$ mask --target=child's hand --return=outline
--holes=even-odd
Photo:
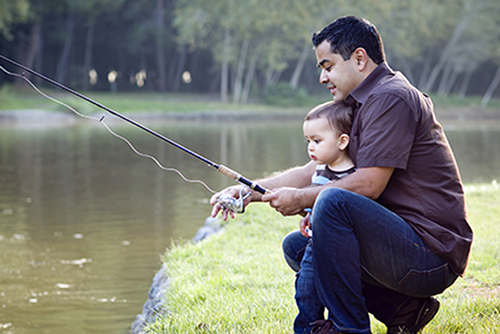
[[[303,216],[300,221],[300,230],[301,234],[305,237],[310,237],[311,235],[309,234],[311,230],[309,229],[311,228],[310,219],[311,214],[309,211],[304,218]]]

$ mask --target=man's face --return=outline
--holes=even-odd
[[[353,54],[349,60],[344,60],[341,55],[337,54],[331,53],[330,48],[330,43],[324,40],[316,49],[317,66],[321,69],[321,72],[319,80],[321,84],[325,84],[333,96],[334,100],[339,101],[343,100],[364,80],[359,70],[359,65]]]

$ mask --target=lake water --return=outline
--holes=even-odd
[[[207,199],[212,195],[202,185],[185,183],[176,173],[161,170],[150,160],[138,156],[123,142],[111,135],[95,121],[54,125],[25,123],[0,125],[0,332],[20,334],[73,334],[94,333],[127,334],[137,314],[141,312],[154,275],[160,266],[160,257],[173,241],[192,238],[212,211]],[[251,179],[308,161],[301,130],[301,120],[293,122],[251,122],[224,124],[206,123],[155,123],[145,124],[213,161],[231,167]],[[448,127],[447,132],[465,182],[489,182],[500,179],[500,127],[489,125],[473,127]],[[164,166],[180,169],[188,178],[204,180],[211,188],[217,190],[234,182],[191,156],[127,124],[109,123],[115,131],[131,140],[141,152],[155,155]]]

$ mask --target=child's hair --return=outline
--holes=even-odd
[[[330,101],[319,105],[311,110],[306,116],[304,121],[306,121],[321,118],[323,117],[327,119],[329,124],[332,129],[339,132],[339,134],[350,134],[351,129],[352,125],[352,111],[351,107],[342,101],[337,102],[333,101]]]

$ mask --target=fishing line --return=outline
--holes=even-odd
[[[80,117],[97,121],[103,125],[111,135],[123,141],[131,148],[133,152],[142,157],[147,158],[151,160],[161,169],[165,171],[174,172],[178,174],[185,182],[192,183],[196,183],[200,184],[213,194],[217,193],[212,189],[204,182],[200,180],[192,180],[185,177],[182,172],[175,168],[171,168],[163,166],[154,156],[140,152],[135,147],[129,140],[113,131],[104,120],[105,115],[100,118],[95,117],[86,115],[79,112],[74,108],[67,104],[47,94],[42,91],[30,80],[24,75],[10,72],[0,65],[0,69],[7,74],[16,77],[23,79],[26,82],[38,93],[44,97],[68,109]]]
[[[179,144],[172,140],[121,114],[49,78],[0,54],[0,58],[19,68],[24,70],[64,90],[88,102],[133,125],[170,144],[196,158],[204,162],[209,166],[214,168],[221,173],[246,186],[262,194],[269,192],[256,183],[244,177],[235,171],[221,164],[216,163]],[[240,191],[240,198],[235,198],[225,193],[220,194],[217,201],[225,208],[238,213],[244,212],[244,205],[243,201],[251,192],[244,194]],[[216,193],[203,182],[198,180],[189,180],[184,177],[181,172],[175,169],[163,167],[154,157],[138,152],[129,141],[119,135],[120,139],[125,140],[134,151],[139,155],[153,159],[160,168],[170,171],[176,171],[182,178],[188,182],[194,182],[203,184],[211,193]],[[77,112],[72,108],[54,98],[48,98],[63,105],[82,117],[96,119],[95,117],[87,116]],[[2,70],[11,75],[18,76],[29,82],[32,87],[36,87],[25,77],[24,73],[21,75],[8,72],[2,66]],[[103,123],[104,116],[97,121]],[[112,134],[115,135],[109,128],[105,125]]]

